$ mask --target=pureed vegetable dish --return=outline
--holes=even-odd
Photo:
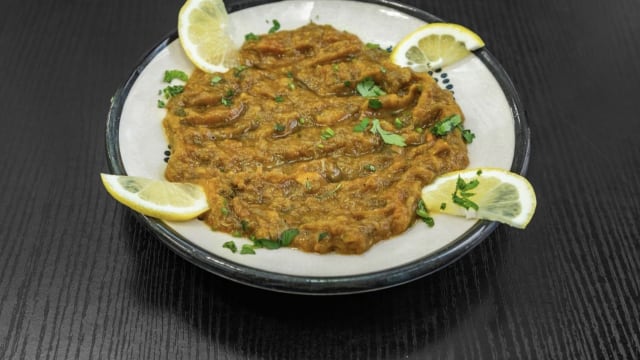
[[[440,174],[468,166],[467,148],[458,126],[441,136],[430,131],[438,121],[455,118],[462,119],[462,112],[450,93],[441,89],[430,76],[399,67],[390,62],[388,51],[364,43],[352,34],[312,23],[296,30],[257,36],[248,36],[239,53],[239,66],[223,74],[208,74],[196,69],[190,77],[183,92],[168,101],[164,125],[172,153],[165,173],[167,180],[199,183],[205,188],[211,209],[203,218],[212,229],[250,238],[276,240],[284,233],[297,233],[290,245],[305,251],[324,253],[334,251],[347,254],[362,253],[379,241],[402,233],[416,221],[421,189]]]

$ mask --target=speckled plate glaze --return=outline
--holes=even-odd
[[[491,222],[469,220],[444,216],[435,216],[436,227],[428,228],[420,221],[402,235],[379,243],[363,255],[311,254],[288,248],[274,251],[259,249],[256,255],[243,255],[231,252],[221,244],[233,239],[240,247],[245,240],[212,231],[203,223],[196,220],[183,223],[166,222],[138,215],[142,223],[149,227],[166,245],[191,262],[217,275],[252,286],[277,291],[306,294],[342,294],[369,291],[395,286],[428,275],[457,260],[487,237],[498,225]],[[456,64],[432,74],[442,87],[453,92],[466,116],[465,127],[476,133],[476,139],[469,147],[471,167],[497,167],[523,173],[528,163],[529,134],[516,91],[504,70],[485,48]],[[126,174],[162,179],[166,164],[166,157],[170,155],[161,123],[166,111],[157,107],[159,91],[168,85],[161,80],[166,69],[180,69],[190,73],[194,67],[185,56],[174,31],[149,52],[114,96],[108,117],[106,138],[109,167],[113,174]],[[386,48],[394,45],[405,35],[424,23],[443,21],[421,10],[384,0],[367,2],[326,0],[318,1],[291,0],[279,2],[248,1],[229,9],[234,39],[239,45],[249,31],[257,34],[267,32],[276,18],[284,29],[292,29],[313,22],[327,24],[356,34],[365,42],[377,43]]]

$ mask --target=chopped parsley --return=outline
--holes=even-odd
[[[284,101],[284,97],[281,95],[277,95],[274,97],[274,101],[278,102],[279,103],[280,103]]]
[[[452,131],[457,128],[461,131],[463,139],[465,143],[469,144],[475,139],[475,134],[469,130],[463,128],[462,123],[462,119],[460,115],[454,114],[444,119],[439,121],[432,127],[431,132],[435,135],[440,136],[444,136]]]
[[[237,251],[237,246],[234,241],[228,241],[223,244],[223,248],[225,248],[229,249],[232,253],[236,253]]]
[[[184,90],[184,86],[182,85],[172,85],[165,87],[162,91],[165,98],[168,99],[177,95],[181,94]]]
[[[474,179],[467,182],[459,176],[456,182],[456,188],[452,195],[452,201],[456,204],[461,206],[468,210],[471,208],[477,211],[479,207],[476,203],[469,199],[476,194],[469,191],[475,189],[479,184],[479,179]]]
[[[229,107],[233,104],[233,100],[232,100],[235,93],[233,89],[228,89],[224,97],[221,99],[221,103],[225,106]]]
[[[362,81],[357,84],[356,89],[361,96],[366,97],[374,97],[384,95],[386,94],[375,82],[371,77],[367,77]]]
[[[211,78],[210,83],[211,85],[215,85],[223,81],[223,78],[221,76],[217,75],[216,75]]]
[[[160,108],[165,108],[166,104],[164,101],[158,99],[157,102],[157,107]]]
[[[244,71],[248,69],[248,67],[246,66],[241,65],[234,68],[234,76],[236,77],[240,77],[240,76]]]
[[[327,140],[335,136],[335,131],[330,128],[326,128],[322,131],[321,135],[322,139]]]
[[[253,248],[277,249],[281,247],[286,247],[290,245],[295,238],[299,234],[299,230],[294,228],[286,230],[282,232],[278,238],[274,240],[270,239],[253,239],[254,244]]]
[[[372,127],[370,130],[372,133],[380,135],[380,136],[384,142],[391,145],[395,145],[403,147],[406,146],[405,139],[401,135],[397,134],[387,131],[382,128],[378,119],[373,119],[372,123]]]
[[[253,255],[256,254],[256,253],[253,246],[248,244],[244,244],[241,249],[239,253],[244,255],[247,254]]]
[[[273,21],[272,19],[272,26],[268,31],[269,34],[277,32],[280,28],[280,24],[279,21],[274,19]]]
[[[286,129],[285,125],[278,123],[277,122],[274,126],[274,130],[277,132],[282,132]]]
[[[353,131],[356,132],[364,132],[367,128],[371,120],[368,118],[363,118],[360,123],[353,128]]]
[[[254,244],[243,244],[240,250],[240,254],[245,255],[249,254],[250,255],[256,254],[255,249],[262,248],[269,249],[271,250],[289,246],[299,233],[299,229],[291,228],[283,231],[277,239],[268,239],[266,238],[258,239],[252,236],[250,239]],[[222,246],[234,253],[238,252],[238,248],[234,241],[227,241]]]
[[[188,75],[184,72],[180,70],[166,70],[164,74],[163,82],[170,83],[175,79],[178,79],[186,82],[188,79]]]
[[[379,109],[383,106],[382,102],[378,99],[370,99],[368,102],[368,107],[375,110]]]
[[[462,136],[465,143],[468,144],[472,143],[475,137],[475,134],[468,129],[462,129]]]
[[[249,33],[245,34],[245,41],[257,41],[261,38],[259,36],[251,32],[252,33]]]
[[[418,204],[416,210],[416,215],[426,224],[430,227],[433,227],[435,224],[434,219],[430,216],[426,207],[422,199],[418,201]]]
[[[376,167],[374,165],[370,164],[366,164],[365,166],[364,164],[364,169],[365,169],[371,172],[375,172],[376,171]]]

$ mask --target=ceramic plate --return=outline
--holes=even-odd
[[[193,263],[218,275],[249,285],[277,291],[311,294],[336,294],[369,291],[401,284],[429,274],[455,261],[487,237],[496,227],[495,223],[434,215],[436,225],[431,229],[419,221],[402,235],[380,242],[363,255],[311,254],[288,248],[272,251],[259,249],[256,255],[233,254],[221,245],[232,239],[241,247],[244,240],[210,230],[203,222],[196,220],[184,223],[165,222],[140,215],[142,222],[151,228],[164,243]],[[466,116],[465,127],[476,133],[476,139],[469,145],[470,167],[497,167],[523,173],[528,162],[529,136],[517,95],[506,73],[487,50],[484,49],[454,65],[432,74],[442,87],[452,92]],[[189,73],[194,68],[182,51],[177,36],[175,32],[157,45],[134,70],[127,81],[114,96],[107,124],[107,147],[110,170],[116,174],[126,174],[162,179],[166,165],[167,143],[161,123],[166,111],[158,107],[159,91],[168,85],[161,81],[165,70],[179,69]],[[230,9],[233,38],[240,45],[246,33],[266,33],[276,19],[281,25],[281,29],[293,29],[308,23],[331,24],[336,28],[356,34],[365,42],[377,43],[386,48],[394,45],[406,34],[425,23],[441,20],[423,11],[387,1],[360,2],[327,0],[317,1],[291,1],[277,2],[241,2],[244,8]]]

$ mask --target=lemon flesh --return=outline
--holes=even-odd
[[[201,186],[188,183],[177,183],[140,177],[116,175],[101,174],[102,182],[106,189],[116,200],[132,209],[145,215],[171,221],[184,221],[192,219],[209,209],[205,192]]]
[[[187,56],[195,66],[208,73],[223,72],[236,65],[237,48],[229,34],[229,17],[222,0],[187,0],[180,10],[178,17],[178,32],[180,43]]]
[[[466,169],[461,171],[451,172],[438,177],[433,183],[423,188],[422,193],[422,199],[429,213],[442,213],[476,219],[482,219],[500,222],[518,228],[525,228],[533,217],[537,203],[535,192],[528,180],[521,176],[503,169]],[[468,192],[474,193],[467,198],[478,206],[478,210],[468,209],[453,202],[453,195],[457,188],[458,177],[467,182],[478,180],[478,186]]]
[[[484,47],[484,42],[477,34],[465,27],[457,24],[447,23],[433,23],[422,26],[403,38],[394,48],[391,54],[391,60],[397,65],[410,67],[415,71],[423,72],[448,66],[468,56],[473,51]]]

